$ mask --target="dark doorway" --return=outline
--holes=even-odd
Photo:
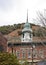
[[[4,45],[0,45],[0,52],[3,52],[4,51],[3,46]]]

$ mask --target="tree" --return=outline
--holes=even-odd
[[[38,23],[36,24],[40,24],[46,28],[46,10],[43,11],[45,12],[41,12],[39,11],[38,10],[37,15],[36,19],[32,19]]]
[[[41,32],[40,33],[40,37],[42,33],[42,35],[45,39],[46,31],[46,10],[44,10],[44,13],[43,13],[39,11],[38,10],[36,19],[32,19],[37,22],[37,24],[43,25],[41,26],[40,27],[37,31]]]
[[[16,56],[12,54],[8,53],[1,53],[0,51],[0,65],[19,65],[19,63]]]

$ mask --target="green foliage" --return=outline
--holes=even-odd
[[[12,54],[8,53],[0,53],[0,65],[19,65],[19,63],[16,56]]]
[[[25,61],[23,65],[29,65],[27,61]]]
[[[0,28],[0,32],[2,32],[2,34],[7,34],[13,31],[14,30],[15,30],[14,26],[10,25],[12,26],[9,25],[7,26],[1,26]]]
[[[16,24],[12,25],[2,26],[0,28],[0,32],[3,34],[8,34],[13,31],[17,29],[22,29],[24,24],[24,23],[20,24]],[[43,36],[43,34],[46,36],[46,31],[42,30],[42,31],[39,29],[35,30],[33,30],[33,36],[39,36],[37,37],[42,36]],[[32,26],[37,26],[34,24],[30,24],[31,26],[32,29]],[[22,32],[18,31],[19,34],[22,34],[20,33]],[[42,28],[46,30],[44,27]],[[42,33],[42,32],[43,32],[44,33]]]
[[[3,34],[8,34],[13,31],[17,29],[19,29],[23,28],[24,23],[20,24],[16,24],[4,26],[0,26],[0,32]],[[33,25],[32,23],[31,25]]]
[[[21,28],[21,24],[13,24],[15,25],[10,25],[4,26],[0,26],[0,32],[3,34],[7,34],[17,29],[20,29]]]

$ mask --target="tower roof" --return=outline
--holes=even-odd
[[[24,28],[25,28],[29,29],[30,27],[30,25],[27,21],[24,26]]]

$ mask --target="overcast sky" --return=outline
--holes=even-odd
[[[36,18],[36,11],[40,10],[41,11],[44,9],[46,9],[46,0],[0,0],[0,26],[4,25],[8,25],[20,23],[24,22],[22,23],[26,22],[27,12],[27,8],[28,10],[28,15],[29,21],[30,23],[35,21],[32,21],[32,18]]]

